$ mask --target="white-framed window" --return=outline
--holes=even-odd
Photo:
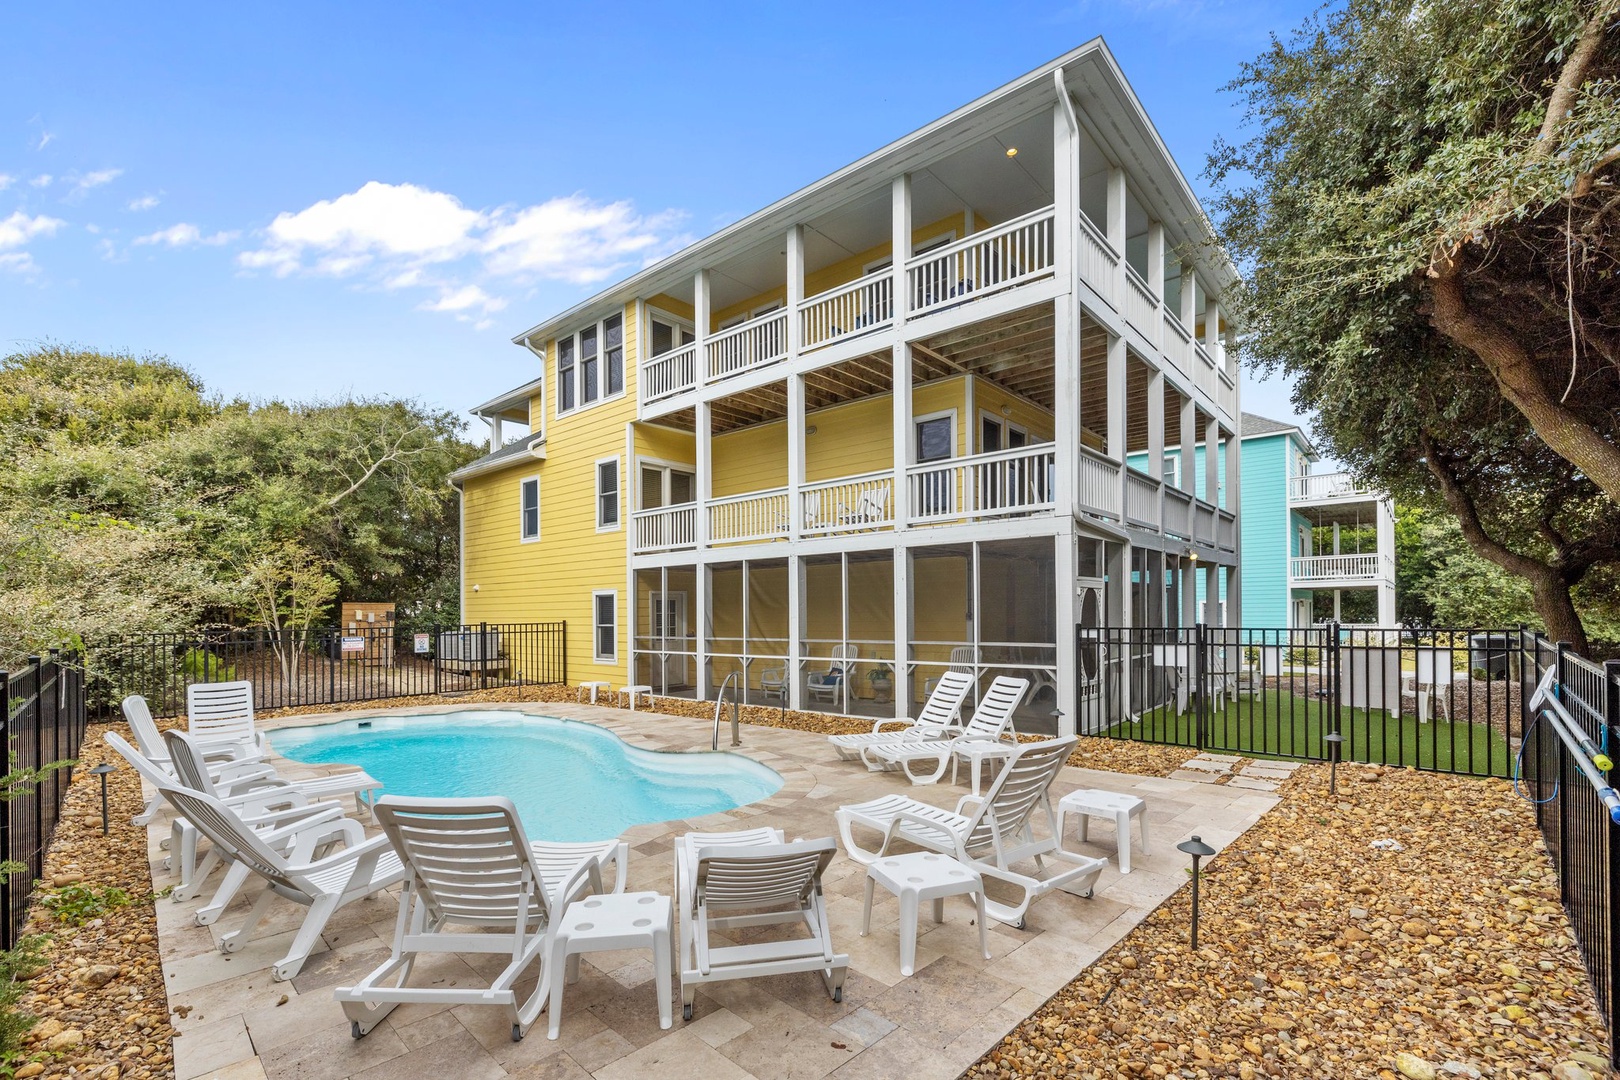
[[[652,459],[638,458],[639,480],[639,498],[636,504],[639,510],[650,510],[691,503],[695,498],[695,474],[691,467]]]
[[[615,313],[570,335],[557,339],[557,412],[562,414],[620,396],[624,391],[624,323],[622,313]]]
[[[617,591],[604,590],[592,592],[593,620],[593,655],[596,662],[617,663]]]
[[[915,462],[922,463],[947,459],[956,457],[956,410],[950,409],[941,412],[914,417],[915,446]]]
[[[523,542],[532,542],[540,539],[540,513],[539,490],[540,482],[538,477],[529,477],[520,480],[520,537]]]
[[[695,341],[695,334],[690,323],[686,321],[657,310],[651,310],[649,316],[649,355],[656,357],[683,347]]]
[[[952,242],[956,239],[956,230],[950,230],[944,233],[914,245],[911,256],[915,258]],[[863,264],[863,276],[872,274],[893,267],[893,258],[885,256],[876,260]]]
[[[990,411],[980,411],[980,441],[979,452],[987,453],[1005,449],[1024,447],[1030,442],[1027,429]]]
[[[1181,461],[1180,454],[1174,455],[1165,455],[1163,466],[1163,481],[1170,487],[1179,489],[1181,485]]]
[[[617,456],[598,460],[595,464],[596,526],[598,532],[618,530],[620,524],[620,463]]]

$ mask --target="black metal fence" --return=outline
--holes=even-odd
[[[14,773],[77,758],[87,724],[83,673],[75,658],[52,652],[47,658],[31,657],[19,673],[0,672],[0,717],[4,723],[9,762],[7,772]],[[63,798],[71,778],[68,768],[53,769],[38,784],[12,783],[0,799],[0,859],[12,867],[0,889],[5,918],[0,919],[0,948],[9,949],[15,945],[27,915],[33,884],[43,875],[44,855],[58,821]]]
[[[352,704],[389,698],[450,694],[502,686],[536,685],[566,682],[566,623],[540,623],[482,623],[457,626],[386,624],[276,631],[220,628],[192,632],[137,635],[95,642],[86,649],[90,713],[98,719],[118,716],[118,703],[129,694],[142,694],[157,717],[183,714],[187,685],[243,680],[252,682],[257,709]]]
[[[1336,744],[1341,760],[1394,765],[1479,776],[1510,776],[1521,717],[1521,694],[1517,679],[1523,660],[1519,631],[1452,629],[1377,629],[1329,625],[1297,629],[1226,628],[1222,627],[1082,629],[1077,637],[1081,730],[1085,733],[1177,745],[1215,752],[1307,760],[1329,760]]]
[[[1543,716],[1526,709],[1520,791],[1535,802],[1537,821],[1559,877],[1562,902],[1568,913],[1601,1009],[1609,1022],[1611,1062],[1620,1066],[1620,1040],[1614,1011],[1620,1002],[1620,851],[1620,831],[1598,793],[1579,770],[1573,754]],[[1620,754],[1614,738],[1620,727],[1620,661],[1596,664],[1536,635],[1522,635],[1524,663],[1519,673],[1520,693],[1528,704],[1539,681],[1549,670],[1556,670],[1554,691],[1583,736],[1603,753]]]

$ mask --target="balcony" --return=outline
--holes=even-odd
[[[637,512],[631,515],[634,549],[638,554],[695,547],[696,506],[691,503]]]
[[[1394,562],[1387,554],[1371,553],[1367,554],[1334,555],[1295,557],[1290,559],[1290,579],[1296,583],[1317,584],[1328,582],[1357,582],[1374,583],[1385,580],[1394,580]]]
[[[927,525],[1010,516],[1054,509],[1054,447],[1051,443],[1030,447],[1020,447],[939,462],[914,465],[907,469],[909,519],[912,524]]]
[[[912,316],[922,315],[997,293],[1020,284],[1052,275],[1054,268],[1054,208],[1049,206],[964,238],[907,261],[906,270]]]
[[[809,351],[853,335],[877,330],[893,324],[893,272],[885,268],[807,299],[800,304],[801,344],[804,351]]]
[[[1289,502],[1296,503],[1373,500],[1381,498],[1381,494],[1370,487],[1358,481],[1350,473],[1335,473],[1294,476],[1289,479]]]

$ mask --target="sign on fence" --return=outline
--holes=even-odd
[[[362,654],[365,650],[365,638],[361,636],[343,636],[341,640],[341,651],[344,655],[353,654]]]
[[[431,635],[428,633],[415,633],[413,636],[415,654],[422,655],[429,653],[431,646]]]

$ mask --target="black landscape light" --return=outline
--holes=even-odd
[[[1344,740],[1344,736],[1335,732],[1325,736],[1325,740],[1328,744],[1330,763],[1330,794],[1336,795],[1336,767],[1340,759]]]
[[[1178,850],[1191,856],[1193,861],[1192,876],[1192,909],[1191,948],[1196,951],[1198,944],[1199,904],[1200,860],[1215,854],[1216,850],[1204,843],[1199,836],[1193,835],[1189,840],[1177,845]]]
[[[107,782],[107,775],[116,770],[116,765],[112,763],[105,763],[92,767],[89,771],[100,778],[101,812],[101,823],[103,836],[109,833],[109,820]]]

